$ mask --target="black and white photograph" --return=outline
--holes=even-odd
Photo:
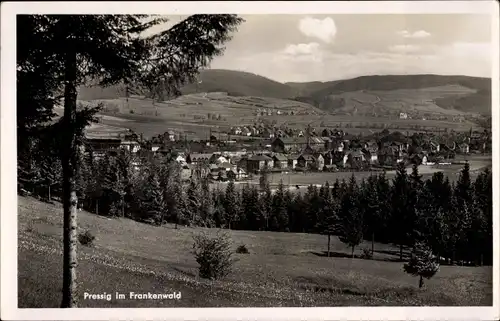
[[[142,315],[211,318],[256,318],[284,313],[279,318],[334,319],[336,309],[355,307],[388,307],[379,313],[344,310],[344,317],[371,319],[411,318],[421,315],[449,319],[468,316],[491,320],[499,317],[498,296],[498,88],[498,5],[495,1],[431,2],[339,2],[227,2],[33,3],[2,3],[2,115],[1,166],[2,188],[2,319],[137,318],[137,308],[332,308],[320,310],[295,309],[273,310],[197,309],[143,310]],[[447,315],[446,307],[476,308],[475,313],[459,310]],[[400,309],[392,317],[390,307]]]

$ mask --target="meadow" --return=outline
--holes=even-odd
[[[245,96],[230,96],[225,93],[213,92],[207,93],[188,94],[169,101],[157,102],[137,96],[126,98],[86,100],[79,101],[85,105],[96,105],[101,102],[106,106],[101,115],[103,124],[128,128],[143,134],[146,139],[172,129],[188,139],[207,139],[211,132],[226,132],[233,126],[239,126],[250,125],[261,120],[265,120],[290,127],[302,129],[309,125],[319,128],[326,127],[340,127],[352,134],[369,134],[384,128],[413,132],[415,126],[430,129],[446,129],[458,131],[467,131],[472,127],[477,129],[477,125],[467,121],[459,122],[448,120],[401,119],[389,115],[379,116],[357,113],[344,115],[340,114],[329,114],[309,104],[291,100],[277,98]],[[403,101],[397,96],[398,90],[385,93],[377,93],[383,100],[377,104],[386,104],[390,101]],[[289,114],[257,116],[258,110],[272,109],[286,113],[292,111],[299,114],[289,115]],[[360,99],[352,97],[360,95],[364,99],[373,94],[364,93],[349,93],[350,97],[356,100],[357,108],[361,110]],[[412,102],[401,102],[405,104],[416,105],[421,104],[422,98],[416,103],[420,91],[414,90]],[[439,107],[447,115],[457,114],[452,110],[446,110]],[[405,100],[411,99],[412,95],[403,91],[405,95],[409,95]],[[431,104],[428,100],[425,104]]]
[[[310,234],[245,231],[229,231],[234,249],[243,243],[248,247],[250,254],[235,254],[237,261],[231,274],[223,281],[209,281],[197,277],[197,265],[191,252],[192,236],[200,232],[215,233],[215,229],[181,227],[177,230],[171,225],[157,227],[122,218],[111,219],[80,211],[78,217],[80,230],[90,230],[96,237],[94,248],[79,245],[78,281],[81,307],[210,307],[321,306],[396,306],[400,305],[483,306],[492,304],[492,267],[441,266],[440,270],[422,289],[418,289],[418,280],[403,272],[397,248],[390,245],[376,244],[373,260],[359,259],[360,249],[369,247],[370,243],[363,243],[355,249],[356,258],[350,258],[350,250],[333,236],[331,246],[333,257],[325,257],[326,236]],[[18,197],[18,307],[23,308],[56,308],[60,304],[62,281],[62,205],[42,203],[32,198]],[[133,300],[92,301],[83,299],[83,293],[116,293],[126,293],[130,291],[164,293],[175,291],[182,293],[182,299],[161,301]]]

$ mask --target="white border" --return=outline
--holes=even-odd
[[[1,319],[10,320],[85,320],[120,319],[207,319],[222,320],[265,319],[272,313],[274,320],[305,319],[351,319],[368,320],[372,319],[397,320],[409,319],[486,320],[500,320],[499,301],[499,255],[498,251],[499,233],[499,161],[500,157],[499,112],[499,9],[496,1],[411,1],[335,2],[286,2],[239,2],[225,2],[101,2],[19,2],[1,3],[1,113],[0,140],[1,152],[1,200],[0,204],[1,214]],[[194,309],[178,308],[165,310],[160,308],[150,309],[78,309],[77,313],[69,309],[17,309],[17,220],[16,167],[16,138],[15,85],[16,81],[15,54],[16,33],[15,22],[15,15],[20,13],[73,14],[105,13],[112,14],[121,13],[178,14],[189,14],[196,13],[279,14],[326,14],[330,13],[341,14],[408,13],[433,14],[474,14],[492,14],[492,53],[493,57],[492,80],[492,100],[493,144],[494,222],[493,226],[494,244],[494,261],[493,278],[494,290],[493,297],[494,307],[418,308],[409,307],[375,308],[272,308],[248,308],[244,309],[232,308],[217,309],[213,308],[200,308]]]

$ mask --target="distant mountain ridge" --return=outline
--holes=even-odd
[[[250,96],[291,99],[311,104],[319,108],[330,112],[363,113],[376,112],[394,112],[399,109],[404,110],[412,110],[414,105],[421,109],[437,113],[458,112],[471,112],[485,114],[491,114],[491,79],[486,78],[463,76],[448,76],[427,74],[417,75],[385,75],[363,76],[351,79],[322,82],[318,81],[301,83],[295,82],[282,83],[251,73],[239,71],[218,69],[210,69],[201,71],[198,82],[186,85],[180,90],[184,94],[190,94],[200,92],[226,92],[232,96]],[[120,85],[108,88],[85,87],[80,88],[79,99],[83,100],[106,99],[112,99],[125,96],[125,90]],[[382,101],[371,100],[365,95],[370,95]]]

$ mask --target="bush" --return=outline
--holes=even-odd
[[[245,245],[244,244],[237,247],[239,248],[236,249],[236,253],[241,254],[248,254],[249,252],[249,251]]]
[[[371,250],[372,249],[367,248],[363,248],[362,251],[361,258],[370,260],[371,259],[373,258],[373,254]]]
[[[84,231],[86,232],[81,232],[78,234],[78,238],[81,245],[88,246],[93,246],[93,243],[95,239],[95,236],[88,230]]]
[[[223,278],[228,275],[231,271],[234,261],[232,258],[231,243],[229,235],[226,233],[221,233],[219,231],[215,237],[211,237],[203,233],[194,236],[193,252],[195,256],[196,261],[199,265],[199,277],[214,280]]]

